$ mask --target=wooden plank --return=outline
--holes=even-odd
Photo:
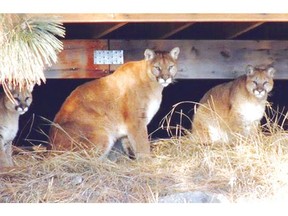
[[[127,24],[126,22],[124,23],[108,23],[101,25],[102,24],[97,25],[97,26],[93,32],[93,38],[98,39],[96,38],[100,38],[123,26]]]
[[[188,23],[180,23],[166,24],[169,25],[163,28],[165,29],[161,28],[160,30],[161,34],[159,36],[160,39],[166,39],[175,34],[193,25],[194,23],[195,22],[192,22]],[[164,25],[163,23],[162,25]]]
[[[64,51],[59,54],[59,62],[46,70],[45,74],[47,78],[96,78],[101,77],[113,72],[120,65],[95,65],[93,60],[94,58],[94,50],[107,50],[109,45],[109,49],[114,50],[124,50],[124,62],[144,59],[144,52],[146,48],[157,50],[170,50],[178,45],[181,51],[179,58],[179,71],[177,75],[177,79],[232,79],[244,73],[245,69],[248,64],[255,65],[273,65],[277,71],[276,75],[276,79],[288,79],[288,41],[257,41],[235,40],[109,40],[64,40]]]
[[[46,69],[45,74],[46,78],[96,78],[101,77],[109,73],[109,65],[98,65],[94,64],[94,50],[108,50],[108,40],[63,40],[64,49],[58,56],[58,60],[57,64],[52,65],[52,67]]]
[[[250,23],[246,23],[238,24],[233,25],[233,27],[230,26],[226,31],[226,35],[225,38],[228,39],[233,39],[247,32],[252,30],[261,25],[265,23],[263,22],[254,22]]]
[[[232,79],[244,73],[245,69],[248,64],[255,65],[273,65],[277,71],[275,79],[288,79],[288,41],[252,41],[218,40],[215,41],[207,40],[128,40],[110,40],[110,49],[124,50],[124,60],[125,62],[143,59],[143,54],[146,48],[161,50],[170,50],[174,47],[179,46],[181,51],[179,58],[179,72],[177,75],[177,79]],[[119,66],[116,65],[111,65],[110,69],[113,71]]]
[[[100,78],[109,75],[109,69],[105,70],[88,70],[82,69],[84,70],[79,69],[73,70],[74,69],[69,69],[67,70],[57,70],[45,71],[45,75],[47,79],[81,79],[96,78]]]
[[[288,13],[224,13],[56,13],[52,14],[52,13],[47,14],[43,14],[36,14],[37,16],[41,16],[48,17],[55,16],[59,17],[62,22],[67,23],[81,23],[114,22],[288,22]],[[35,16],[35,14],[28,14],[31,16]]]

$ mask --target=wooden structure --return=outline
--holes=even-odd
[[[178,79],[207,79],[234,78],[243,72],[247,64],[258,65],[273,65],[277,71],[276,79],[288,79],[288,14],[114,14],[109,14],[53,14],[62,20],[66,29],[66,37],[64,41],[64,51],[60,54],[58,63],[47,69],[46,78],[82,78],[101,77],[114,71],[120,64],[97,64],[94,60],[96,50],[122,50],[124,54],[124,62],[142,59],[145,48],[164,50],[169,50],[176,46],[180,46],[179,68]]]

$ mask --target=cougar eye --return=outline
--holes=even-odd
[[[174,66],[175,65],[170,65],[168,68],[168,70],[171,70]]]
[[[31,97],[26,97],[25,100],[26,103],[30,98]]]
[[[258,85],[257,81],[253,81],[253,84]]]
[[[17,97],[14,97],[15,101],[19,103],[20,101],[21,100]]]
[[[162,69],[158,66],[154,66],[155,69],[159,71]]]
[[[268,82],[268,81],[264,81],[263,86],[269,83]]]

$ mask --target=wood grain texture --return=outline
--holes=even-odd
[[[58,63],[47,70],[45,74],[47,78],[93,78],[104,76],[116,70],[119,65],[94,65],[93,56],[95,50],[107,50],[109,45],[110,50],[124,50],[124,62],[142,60],[144,57],[144,52],[146,48],[157,50],[165,50],[169,51],[176,46],[180,47],[180,52],[178,64],[179,71],[177,75],[177,79],[232,79],[244,73],[245,69],[248,64],[254,65],[275,66],[276,72],[275,79],[288,79],[288,41],[262,41],[228,40],[64,40],[64,51],[60,54]]]
[[[144,40],[140,41],[130,40],[110,40],[110,49],[124,49],[124,62],[140,59],[143,59],[144,52],[146,48],[157,50],[165,50],[169,51],[176,46],[180,47],[180,52],[178,64],[179,72],[177,76],[178,79],[225,79],[234,78],[244,73],[245,69],[248,64],[255,65],[274,66],[277,71],[276,75],[276,79],[288,79],[288,41],[259,41],[211,40]],[[112,64],[110,70],[117,69]]]
[[[94,64],[94,50],[108,50],[108,40],[63,40],[64,49],[58,56],[58,60],[57,64],[52,65],[52,67],[48,68],[45,72],[45,76],[48,78],[96,78],[101,77],[109,73],[109,65],[98,65]]]

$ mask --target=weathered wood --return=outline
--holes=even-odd
[[[94,49],[101,50],[108,50],[108,40],[63,40],[64,50],[59,54],[58,58],[58,62],[51,67],[46,70],[44,75],[48,78],[96,78],[101,77],[109,73],[109,65],[98,65],[94,64]]]
[[[124,50],[124,60],[125,62],[134,60],[143,59],[144,50],[147,48],[159,50],[170,50],[174,47],[179,46],[181,51],[179,58],[179,72],[177,76],[178,79],[225,79],[234,78],[244,73],[245,69],[248,64],[255,65],[273,65],[277,71],[276,75],[276,79],[288,79],[288,41],[247,41],[221,40],[217,41],[201,40],[144,40],[140,41],[130,40],[110,40],[110,48]],[[111,65],[111,70],[117,69],[115,65]]]
[[[68,69],[66,70],[57,70],[45,71],[45,74],[46,78],[51,79],[80,79],[85,78],[83,79],[94,78],[100,78],[106,76],[110,73],[108,69],[106,70],[94,70],[76,69]]]
[[[45,72],[47,78],[87,78],[104,76],[114,71],[120,65],[94,65],[94,50],[107,50],[109,45],[110,50],[124,50],[124,62],[139,60],[144,59],[144,52],[146,48],[157,50],[166,50],[168,51],[177,46],[180,47],[178,79],[225,79],[234,78],[244,73],[245,69],[248,64],[255,65],[273,65],[277,71],[276,74],[276,79],[288,79],[288,41],[261,41],[213,40],[108,40],[64,40],[64,50],[59,56],[59,62],[51,68]]]
[[[288,14],[286,13],[236,13],[72,13],[63,13],[53,14],[49,14],[39,14],[39,16],[51,17],[52,15],[59,17],[65,23],[86,23],[109,22],[288,22]],[[35,14],[30,14],[31,16],[35,16]]]

